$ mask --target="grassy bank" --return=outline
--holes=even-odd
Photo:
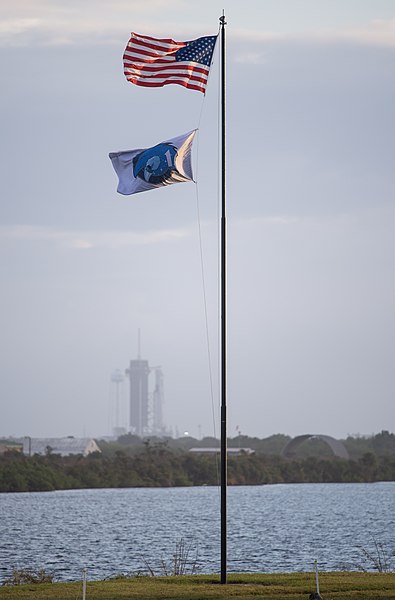
[[[106,581],[88,582],[87,587],[86,600],[123,600],[128,599],[151,600],[225,600],[229,598],[239,600],[258,597],[267,600],[297,600],[308,599],[310,594],[315,591],[315,578],[313,573],[299,573],[295,574],[275,574],[229,575],[229,583],[225,586],[220,584],[217,576],[147,577],[122,578]],[[323,600],[395,600],[395,573],[346,573],[333,572],[320,574],[320,590]],[[40,584],[0,587],[0,600],[77,600],[82,598],[82,583],[58,583],[56,584]]]

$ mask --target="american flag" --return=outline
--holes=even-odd
[[[208,36],[185,42],[177,42],[171,39],[158,39],[151,37],[132,33],[123,57],[125,75],[128,81],[137,85],[149,87],[161,87],[167,84],[176,84],[205,93],[213,53],[217,36]]]

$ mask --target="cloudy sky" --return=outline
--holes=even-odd
[[[178,86],[146,90],[127,83],[123,75],[122,55],[131,31],[183,41],[217,33],[223,7],[227,16],[228,216],[228,375],[229,431],[264,437],[279,432],[288,434],[321,433],[336,436],[394,431],[395,369],[395,234],[395,76],[395,3],[391,0],[255,0],[242,3],[230,0],[140,0],[2,0],[0,7],[1,128],[0,311],[0,435],[107,435],[114,424],[115,392],[110,373],[137,357],[137,338],[141,330],[141,354],[152,366],[161,365],[165,376],[165,421],[168,426],[194,436],[218,434],[218,58],[216,54],[206,97]],[[127,197],[116,194],[117,181],[107,153],[147,147],[200,126],[193,159],[197,184],[186,183]],[[126,421],[127,383],[121,385],[121,420]]]

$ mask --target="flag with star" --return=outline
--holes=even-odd
[[[132,33],[123,57],[125,75],[128,81],[137,85],[149,87],[161,87],[168,84],[178,84],[190,89],[197,90],[205,93],[208,77],[217,36],[205,36],[191,41],[179,42],[169,39],[159,39],[143,35]]]
[[[162,142],[151,148],[133,150],[110,153],[109,156],[119,180],[117,191],[122,194],[129,195],[180,182],[193,181],[191,162],[191,149],[196,130],[190,132]]]

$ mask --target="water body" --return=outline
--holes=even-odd
[[[186,488],[78,490],[36,493],[18,493],[0,494],[0,581],[10,575],[13,568],[42,568],[54,572],[57,580],[69,581],[80,579],[83,567],[88,569],[88,580],[101,579],[122,573],[131,574],[147,572],[148,567],[158,574],[163,574],[161,560],[170,563],[178,542],[182,539],[191,547],[190,560],[198,551],[197,570],[201,573],[219,573],[220,567],[219,489],[213,487]],[[395,482],[367,484],[291,484],[230,487],[228,491],[228,542],[229,572],[287,572],[310,571],[315,558],[321,570],[357,570],[362,558],[360,546],[374,553],[374,541],[380,542],[388,551],[394,547],[395,521]]]

